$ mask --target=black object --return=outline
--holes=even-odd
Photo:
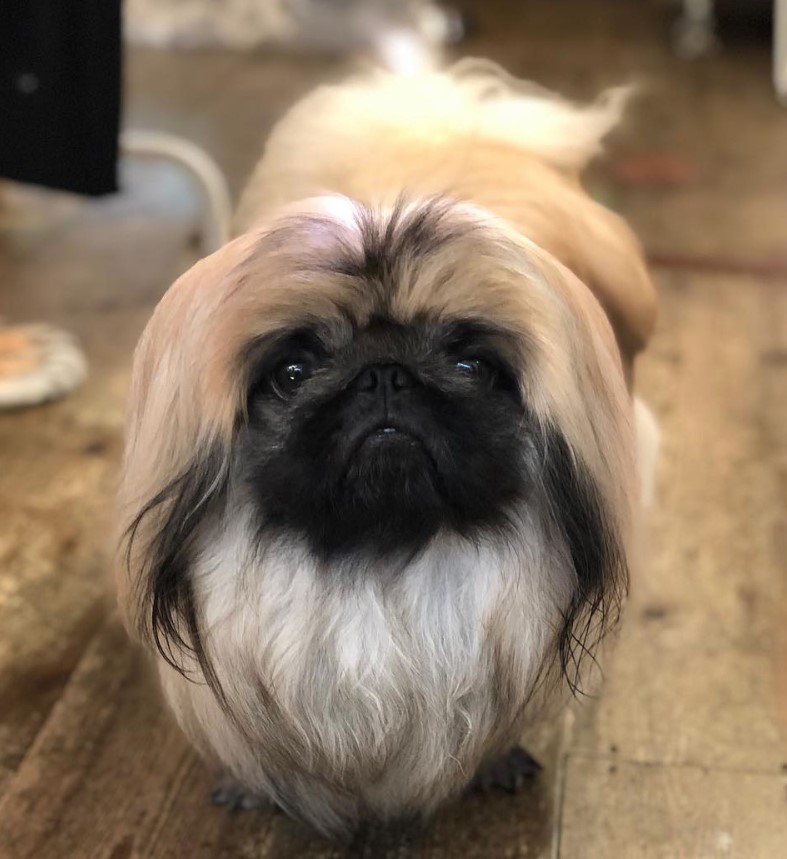
[[[88,195],[99,195],[116,191],[121,84],[121,0],[2,0],[0,7],[0,177]]]

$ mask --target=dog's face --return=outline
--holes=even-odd
[[[398,556],[400,570],[433,541],[458,539],[522,557],[541,551],[571,592],[554,611],[555,642],[564,671],[617,604],[625,579],[626,542],[636,488],[630,405],[611,328],[589,291],[556,261],[480,210],[443,199],[403,204],[378,213],[341,197],[309,203],[237,241],[188,272],[163,299],[137,349],[123,487],[128,542],[127,570],[121,577],[121,603],[134,623],[174,662],[173,643],[199,646],[200,606],[195,606],[192,569],[209,533],[226,530],[233,521],[252,522],[256,547],[275,554],[282,546],[303,548],[319,565],[340,568],[348,562],[370,577],[398,567],[378,561]]]
[[[422,316],[406,324],[378,316],[359,326],[346,319],[326,325],[274,333],[262,345],[252,372],[246,425],[240,434],[239,462],[257,505],[260,526],[303,536],[313,552],[326,559],[360,551],[368,555],[416,552],[441,529],[476,537],[486,529],[499,529],[527,491],[526,454],[529,444],[524,408],[514,370],[506,357],[514,352],[504,333],[481,320],[442,320]]]

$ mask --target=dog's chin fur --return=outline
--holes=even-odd
[[[259,224],[188,272],[164,295],[135,354],[121,494],[124,558],[118,572],[120,606],[129,627],[158,657],[166,696],[183,729],[206,756],[218,761],[244,785],[331,836],[347,836],[365,819],[421,815],[464,788],[481,765],[514,744],[524,726],[582,684],[597,644],[614,625],[626,588],[638,489],[630,381],[633,356],[652,328],[650,286],[630,234],[585,203],[572,174],[611,121],[538,95],[511,96],[540,104],[510,115],[545,125],[522,133],[527,172],[512,174],[527,201],[522,219],[508,217],[518,192],[482,170],[467,174],[466,196],[479,198],[485,208],[445,195],[405,194],[391,203],[390,184],[376,193],[376,170],[368,173],[362,201],[337,194],[293,202],[329,180],[342,187],[341,170],[314,178],[315,157],[301,172],[286,153],[268,153],[243,205],[247,217],[258,202]],[[378,140],[392,165],[401,153],[446,150],[442,163],[465,163],[451,147],[475,124],[420,111],[416,137],[405,122]],[[296,392],[283,393],[276,367],[290,369],[291,352],[275,350],[308,335],[320,362]],[[491,139],[472,142],[476,167],[497,164],[501,139],[513,160],[512,126],[491,122]],[[477,334],[485,372],[474,375],[445,339],[458,326]],[[587,130],[581,154],[563,150],[552,164],[547,154],[568,119]],[[362,441],[394,407],[417,451],[403,438]],[[564,262],[526,237],[531,222],[538,236],[580,237]],[[641,296],[619,302],[621,283],[606,280],[616,256],[642,286]],[[337,112],[329,110],[324,137],[311,135],[315,147],[336,152]],[[263,212],[267,174],[274,175],[282,207]],[[283,123],[288,137],[312,125],[296,112]],[[454,106],[462,113],[488,91],[479,84]],[[358,382],[382,366],[391,389]],[[347,102],[327,93],[354,123],[352,87]],[[545,177],[560,197],[526,193],[547,188],[532,177]],[[593,272],[593,292],[576,275]],[[418,156],[410,165],[413,178],[423,174]],[[502,218],[491,205],[500,193]]]
[[[206,535],[194,568],[195,597],[205,607],[205,652],[221,681],[221,700],[207,685],[195,685],[168,665],[163,671],[164,689],[179,720],[200,748],[213,753],[248,789],[272,798],[287,811],[331,835],[350,833],[361,820],[425,813],[465,785],[485,758],[515,743],[523,723],[542,708],[551,679],[542,673],[554,641],[555,621],[570,602],[574,573],[566,559],[548,543],[542,522],[523,522],[519,544],[477,543],[440,535],[413,561],[384,570],[323,568],[298,541],[285,540],[260,552],[253,524],[233,516],[235,522]]]

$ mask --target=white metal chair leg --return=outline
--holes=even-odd
[[[136,156],[166,158],[184,167],[198,182],[203,199],[203,214],[200,239],[202,251],[206,255],[216,250],[229,240],[232,209],[229,191],[224,175],[213,159],[203,150],[190,141],[167,133],[134,129],[122,132],[120,139],[121,153]]]

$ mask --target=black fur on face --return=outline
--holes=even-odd
[[[324,559],[358,551],[373,556],[416,553],[442,528],[470,538],[484,529],[500,528],[509,510],[528,491],[528,477],[522,464],[527,438],[524,411],[513,375],[497,348],[506,335],[476,321],[437,322],[424,319],[405,325],[379,318],[336,345],[313,329],[294,331],[267,348],[256,369],[248,406],[249,419],[240,436],[239,457],[246,483],[258,505],[261,528],[298,534],[306,539],[313,553]]]

